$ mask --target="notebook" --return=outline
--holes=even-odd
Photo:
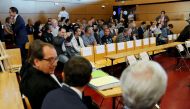
[[[94,70],[91,75],[92,75],[92,78],[96,78],[106,76],[108,76],[108,74],[101,70]]]

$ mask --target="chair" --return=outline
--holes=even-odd
[[[126,43],[127,47],[127,51],[133,51],[134,49],[134,41],[127,41]]]
[[[30,44],[34,41],[34,36],[32,35],[28,35],[28,41],[25,46],[26,49],[29,49]]]
[[[187,52],[190,56],[190,41],[185,41],[185,45],[187,50]]]
[[[143,48],[148,48],[149,46],[149,42],[150,44],[149,39],[150,38],[144,38],[143,41]]]
[[[5,50],[5,47],[4,47],[2,42],[0,40],[0,63],[1,69],[4,73],[5,72],[5,68],[6,69],[4,65],[2,64],[8,61],[7,60],[8,57]]]
[[[117,45],[116,48],[117,46],[116,51],[118,53],[122,53],[127,51],[126,47],[126,43],[125,42],[121,42],[116,44]],[[120,63],[125,62],[125,58],[120,58],[122,59],[117,59],[117,63]]]
[[[93,47],[92,46],[90,47],[85,47],[81,48],[81,53],[80,51],[81,56],[85,57],[87,59],[91,62],[94,63],[94,56]]]
[[[174,42],[173,41],[173,35],[168,35],[168,43]]]
[[[6,68],[11,72],[15,72],[13,73],[18,72],[19,72],[22,66],[22,62],[20,49],[18,48],[14,48],[16,49],[7,49],[6,52],[8,56],[7,61],[8,59],[8,61]]]
[[[94,46],[94,56],[95,60],[94,58],[95,63],[95,67],[97,68],[101,68],[106,66],[107,64],[107,62],[105,58],[106,53],[105,49],[105,45],[97,45],[99,46]]]
[[[110,43],[112,44],[106,44],[105,48],[106,46],[106,55],[109,55],[116,54],[116,44],[114,43]],[[111,60],[107,59],[107,66],[113,65],[112,64]],[[117,61],[115,60],[114,59],[113,64],[117,64]]]
[[[138,62],[137,61],[137,60],[134,55],[131,55],[126,57],[126,61],[128,65],[132,65]]]
[[[142,40],[140,38],[139,40],[135,40],[135,49],[142,49],[143,45],[142,47]]]
[[[139,54],[140,59],[146,61],[151,60],[151,58],[148,54],[147,52],[143,52]]]
[[[32,109],[32,108],[28,99],[29,98],[24,95],[22,95],[23,101],[25,108],[26,109]]]
[[[190,67],[189,66],[186,62],[185,60],[188,59],[190,59],[190,56],[185,49],[182,44],[180,44],[176,46],[177,49],[180,56],[181,57],[178,57],[177,63],[176,67],[179,67],[176,69],[181,69],[182,67],[186,67],[190,72]]]

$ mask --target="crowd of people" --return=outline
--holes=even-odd
[[[1,33],[1,41],[16,43],[17,47],[21,48],[22,57],[25,61],[26,54],[25,51],[24,46],[27,41],[27,34],[32,34],[34,37],[34,39],[39,39],[43,41],[54,45],[62,61],[65,62],[71,57],[80,54],[80,48],[90,46],[122,42],[133,40],[141,39],[151,37],[156,37],[157,45],[164,44],[168,42],[168,35],[173,34],[172,30],[173,26],[172,24],[168,24],[169,18],[166,14],[165,11],[161,11],[161,14],[155,18],[155,21],[150,22],[146,22],[142,21],[139,27],[136,26],[136,22],[132,19],[128,19],[126,24],[125,19],[120,15],[119,19],[114,19],[111,16],[108,21],[101,19],[96,20],[93,16],[90,20],[84,19],[86,18],[80,19],[75,19],[77,20],[72,24],[69,18],[69,14],[63,6],[61,10],[58,15],[58,19],[48,18],[46,23],[44,24],[39,20],[33,23],[32,19],[28,19],[28,23],[25,25],[24,21],[20,15],[18,14],[18,10],[13,6],[10,10],[10,17],[7,17],[5,21],[4,28]],[[15,20],[19,18],[21,20]],[[123,13],[125,13],[121,11]]]
[[[160,15],[156,17],[156,21],[150,22],[150,25],[143,21],[139,27],[137,27],[134,19],[130,20],[126,23],[123,18],[117,19],[113,19],[112,17],[107,21],[100,19],[96,20],[93,16],[90,20],[84,19],[78,19],[73,23],[70,22],[68,11],[67,13],[64,6],[58,16],[58,19],[48,18],[47,23],[42,24],[40,20],[33,23],[32,19],[28,19],[28,23],[26,26],[22,17],[18,13],[18,9],[12,6],[9,10],[10,16],[6,18],[4,27],[0,29],[1,37],[1,41],[16,43],[14,44],[21,49],[22,58],[24,63],[20,72],[21,76],[21,81],[20,85],[22,93],[28,97],[33,109],[69,109],[67,108],[76,109],[99,109],[90,99],[85,100],[83,95],[84,87],[87,85],[91,78],[92,67],[89,61],[80,56],[80,49],[84,47],[114,43],[123,42],[151,37],[156,37],[157,44],[164,44],[168,42],[167,36],[174,33],[172,32],[173,24],[168,24],[169,18],[163,10]],[[164,93],[166,88],[167,78],[166,74],[162,67],[158,63],[150,61],[145,62],[143,61],[127,68],[123,73],[121,77],[121,87],[123,91],[124,102],[127,108],[134,109],[148,109],[156,104]],[[54,72],[58,61],[64,63],[63,74],[63,84],[55,77]],[[28,40],[26,36],[30,34],[33,34],[35,40],[30,46],[27,61],[26,60],[26,54],[25,45]],[[138,68],[143,66],[143,68],[139,70]]]

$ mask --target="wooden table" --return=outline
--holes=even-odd
[[[107,58],[111,60],[112,61],[112,65],[113,65],[113,61],[116,59],[123,58],[127,56],[134,55],[136,55],[142,52],[150,52],[154,51],[161,50],[172,47],[174,47],[179,44],[184,44],[184,42],[174,42],[170,43],[162,45],[156,46],[152,46],[147,48],[139,49],[131,51],[121,53],[109,55],[105,56],[105,58]]]
[[[19,89],[19,85],[17,81],[16,74],[14,73],[0,72],[0,109],[24,109],[23,103],[22,101],[21,94]]]
[[[112,109],[115,109],[115,103],[116,97],[117,97],[121,96],[122,92],[121,91],[121,87],[117,87],[113,88],[104,90],[98,90],[93,88],[94,90],[102,96],[104,97],[102,98],[110,98],[111,96],[112,100]]]

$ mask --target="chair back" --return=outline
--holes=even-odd
[[[137,60],[134,55],[131,55],[126,57],[126,62],[130,65],[137,63]]]
[[[182,44],[177,45],[176,47],[179,52],[180,53],[184,51],[185,50]]]
[[[24,104],[26,109],[32,109],[31,105],[28,99],[29,98],[25,96],[23,95],[22,94],[23,102]]]
[[[146,61],[150,60],[150,58],[147,52],[143,52],[139,54],[139,55],[141,59],[142,60]]]
[[[28,35],[28,41],[25,46],[26,49],[29,49],[30,44],[34,41],[34,36],[32,35]]]
[[[190,41],[185,41],[185,45],[188,53],[190,56]]]

